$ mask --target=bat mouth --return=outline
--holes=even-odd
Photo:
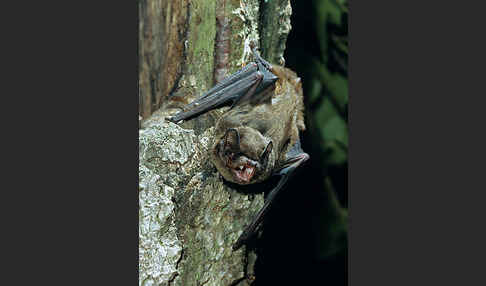
[[[235,178],[241,183],[249,183],[253,176],[254,176],[256,168],[250,164],[246,164],[240,165],[235,168],[232,168],[232,171]]]
[[[218,145],[217,151],[215,151],[219,156],[220,161],[225,165],[225,173],[230,176],[224,178],[230,181],[243,185],[250,184],[252,180],[257,172],[257,169],[260,170],[261,166],[257,160],[249,158],[244,154],[235,150],[237,148],[232,149],[228,147],[225,138],[223,138]],[[239,137],[237,139],[239,142]]]

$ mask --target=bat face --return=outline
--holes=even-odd
[[[215,134],[215,139],[212,150],[211,160],[221,174],[226,180],[239,184],[244,185],[262,181],[270,176],[275,164],[275,157],[273,153],[273,145],[272,141],[262,135],[259,131],[250,127],[240,126],[235,128],[228,128],[223,134]]]

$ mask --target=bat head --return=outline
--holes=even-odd
[[[226,180],[243,185],[250,184],[263,181],[271,175],[275,161],[275,157],[273,153],[273,145],[272,141],[265,137],[258,131],[250,127],[239,126],[239,127],[227,129],[223,134],[215,137],[215,141],[213,146],[212,161],[220,173]]]

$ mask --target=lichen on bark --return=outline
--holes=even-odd
[[[290,17],[292,13],[292,8],[289,0],[273,0],[271,1],[262,1],[260,21],[261,44],[262,56],[266,59],[271,62],[277,63],[283,66],[285,62],[283,55],[285,50],[287,37],[291,29],[291,24]]]
[[[140,182],[139,191],[140,209],[139,213],[140,225],[139,235],[140,245],[140,285],[229,285],[235,281],[245,277],[249,260],[244,250],[233,251],[232,246],[253,216],[263,206],[263,194],[249,196],[229,187],[209,161],[208,153],[212,127],[197,137],[193,130],[186,130],[175,124],[158,120],[147,120],[139,135],[140,164],[139,169]],[[245,285],[247,279],[242,279],[240,285]]]

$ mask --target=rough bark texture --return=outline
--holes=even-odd
[[[231,247],[251,218],[263,204],[263,195],[251,196],[239,193],[225,185],[208,158],[208,146],[212,127],[198,137],[193,131],[184,129],[174,124],[157,120],[144,123],[146,127],[140,131],[139,146],[140,157],[139,174],[140,178],[139,201],[140,208],[139,215],[140,226],[139,233],[140,285],[228,285],[244,277],[251,277],[253,269],[247,265],[255,259],[254,254],[247,255],[244,250],[232,251]]]
[[[139,285],[249,285],[254,278],[254,264],[257,258],[255,253],[244,248],[233,252],[231,247],[243,230],[263,204],[263,194],[250,195],[233,188],[223,180],[209,160],[208,151],[212,126],[222,110],[213,111],[178,126],[165,121],[165,117],[178,111],[178,107],[191,101],[223,77],[239,69],[251,59],[250,41],[257,43],[270,60],[277,63],[283,54],[286,36],[290,30],[290,1],[228,0],[182,0],[178,1],[158,0],[140,0],[139,5],[140,24],[139,59],[140,63],[139,80],[140,115],[143,119],[139,136],[139,227]]]

